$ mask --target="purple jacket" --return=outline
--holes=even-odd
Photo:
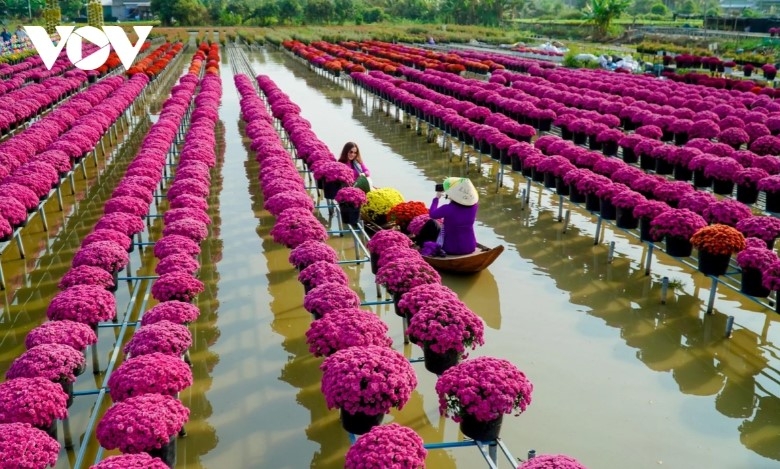
[[[442,249],[448,254],[455,255],[469,254],[475,251],[477,246],[476,237],[474,231],[474,225],[478,209],[478,203],[470,207],[451,202],[448,204],[439,207],[439,198],[433,198],[429,212],[432,219],[443,219],[444,232]]]
[[[357,179],[362,172],[367,178],[370,174],[368,168],[362,163],[358,163],[354,159],[352,162],[346,163],[353,171],[355,179]]]

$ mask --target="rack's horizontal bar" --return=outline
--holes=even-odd
[[[157,279],[160,277],[156,275],[151,275],[153,276],[137,276],[123,277],[119,277],[116,279],[121,280],[129,281],[138,280],[150,280]]]
[[[120,327],[123,325],[120,323],[100,323],[99,325],[98,323],[98,328],[115,328]],[[127,325],[133,327],[139,325],[139,323],[137,322],[128,322]]]
[[[383,305],[386,304],[393,304],[393,300],[389,300],[373,301],[361,302],[361,306]]]

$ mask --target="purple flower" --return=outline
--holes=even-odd
[[[655,140],[659,140],[663,135],[663,131],[660,127],[653,125],[645,125],[640,127],[636,130],[636,134],[637,134],[643,137],[648,138]]]
[[[766,288],[770,290],[776,291],[780,291],[780,260],[778,260],[773,262],[763,270],[762,285]]]
[[[132,239],[122,232],[111,229],[97,229],[88,234],[82,241],[81,246],[82,248],[99,241],[110,241],[120,246],[126,251],[130,249],[132,243]]]
[[[367,202],[366,194],[363,190],[355,187],[345,187],[338,191],[335,197],[335,201],[340,204],[347,204],[356,207],[360,207]]]
[[[211,219],[205,211],[198,208],[192,208],[187,207],[183,208],[176,208],[167,210],[163,215],[163,220],[166,225],[184,219],[194,219],[203,224],[208,225],[212,223]]]
[[[171,209],[188,208],[198,210],[205,212],[208,208],[208,201],[204,198],[188,194],[183,194],[168,202]]]
[[[36,377],[30,378],[20,377],[0,383],[0,423],[6,424],[11,423],[26,423],[42,429],[49,428],[54,420],[67,418],[68,414],[67,407],[68,396],[63,390],[62,386],[42,377]]]
[[[68,270],[68,271],[59,282],[58,287],[62,291],[77,285],[93,285],[100,286],[110,291],[115,285],[114,279],[112,274],[102,268],[85,265],[74,267]]]
[[[177,179],[169,188],[166,195],[169,200],[172,200],[180,196],[186,194],[206,198],[208,195],[210,190],[207,184],[197,179],[189,178]]]
[[[376,426],[367,433],[361,436],[347,451],[344,469],[386,469],[392,460],[392,466],[401,469],[418,469],[424,467],[427,453],[423,445],[423,441],[417,433],[413,430],[395,423],[386,425]]]
[[[333,311],[338,309],[355,308],[359,308],[360,304],[360,299],[357,294],[346,285],[339,283],[325,283],[311,289],[304,297],[304,308],[309,312],[317,316],[324,316]]]
[[[200,313],[198,307],[190,303],[175,300],[171,300],[159,304],[153,307],[144,313],[141,318],[141,324],[144,326],[156,323],[164,320],[179,324],[188,324],[195,321],[198,317]]]
[[[200,293],[204,291],[204,285],[200,280],[185,272],[174,272],[164,274],[155,280],[152,286],[152,296],[156,299],[161,302],[172,300],[177,300],[186,302],[190,302]]]
[[[363,412],[368,415],[386,414],[393,407],[402,409],[410,397],[417,384],[415,371],[407,359],[400,353],[388,347],[372,345],[358,347],[352,347],[338,351],[326,358],[320,367],[323,372],[321,386],[328,408],[338,408],[349,413]]]
[[[191,256],[187,254],[182,253],[180,254],[172,254],[160,260],[155,268],[155,272],[159,275],[164,275],[169,273],[178,272],[194,275],[200,267],[199,262]]]
[[[743,269],[750,268],[763,271],[773,263],[778,261],[778,257],[775,252],[764,247],[747,247],[747,248],[738,253],[736,257],[737,264]]]
[[[98,424],[96,434],[98,440],[103,447],[107,449],[117,448],[121,451],[127,453],[137,453],[159,448],[169,443],[171,438],[178,434],[189,417],[189,409],[183,406],[180,401],[173,397],[159,394],[146,394],[129,398],[110,407]]]
[[[678,203],[678,208],[683,209],[688,209],[700,215],[703,215],[706,209],[713,203],[718,201],[717,197],[710,193],[698,191],[694,191],[681,197]]]
[[[310,288],[313,288],[325,283],[341,283],[345,285],[349,285],[349,279],[345,272],[338,264],[325,261],[319,261],[311,264],[301,270],[298,276],[298,281]]]
[[[387,347],[392,346],[392,339],[387,335],[388,325],[372,312],[358,309],[340,309],[333,311],[312,323],[306,334],[306,341],[309,346],[309,351],[316,356],[329,356],[339,350],[355,346],[364,346],[373,345]]]
[[[633,209],[640,204],[648,200],[643,195],[631,190],[623,190],[611,196],[610,201],[616,207],[623,209]]]
[[[81,352],[67,345],[59,344],[42,344],[31,348],[15,359],[6,373],[6,379],[41,377],[53,382],[62,383],[66,382],[71,383],[76,380],[75,371],[85,365],[85,357]]]
[[[288,260],[293,265],[300,270],[315,262],[321,261],[333,263],[337,263],[339,259],[338,255],[334,249],[328,245],[320,241],[310,240],[300,244],[295,248],[291,250]]]
[[[705,177],[717,179],[723,181],[733,181],[735,174],[744,169],[736,160],[729,158],[717,158],[707,163],[706,167],[704,169],[704,173]]]
[[[136,331],[130,340],[123,349],[124,352],[133,356],[145,355],[157,352],[178,357],[181,357],[192,344],[192,338],[189,330],[185,325],[177,324],[166,320],[162,320],[155,323],[143,326]]]
[[[724,130],[723,129],[717,137],[719,142],[721,142],[731,146],[737,149],[743,144],[750,142],[750,137],[746,131],[738,127],[731,127]]]
[[[47,317],[51,320],[71,320],[91,325],[95,325],[101,321],[112,320],[116,315],[116,298],[103,287],[94,285],[76,285],[57,294],[51,301],[47,309]]]
[[[28,349],[44,344],[60,344],[69,346],[78,351],[84,351],[88,345],[97,344],[97,336],[95,332],[89,325],[77,322],[66,320],[52,321],[46,322],[31,330],[27,335],[25,340],[25,344]]]
[[[11,226],[17,226],[27,220],[28,213],[24,204],[15,198],[11,197],[3,196],[0,199],[0,217],[5,218]]]
[[[759,238],[767,243],[773,242],[780,234],[780,219],[767,216],[752,216],[741,219],[736,223],[735,227],[747,237]]]
[[[439,410],[441,415],[452,417],[454,421],[460,422],[466,414],[472,416],[477,420],[485,422],[493,420],[504,414],[509,414],[514,412],[518,415],[526,410],[531,401],[533,385],[517,367],[507,360],[490,357],[480,357],[461,362],[445,371],[438,379],[435,389],[439,397]]]
[[[335,161],[326,161],[315,165],[312,169],[315,180],[323,180],[326,182],[340,182],[346,185],[352,185],[355,181],[354,173],[348,165]]]
[[[410,262],[409,258],[403,258],[386,264],[377,271],[376,278],[377,283],[385,285],[389,292],[393,294],[402,294],[417,286],[425,284],[437,284],[441,283],[441,277],[432,267],[422,260]]]
[[[759,168],[747,168],[739,171],[734,175],[734,180],[738,185],[756,188],[759,181],[769,176],[768,172]]]
[[[708,223],[717,224],[724,224],[732,227],[736,226],[739,221],[753,216],[749,206],[733,199],[723,199],[712,203],[705,209],[702,215]]]
[[[289,208],[300,208],[309,211],[314,211],[314,201],[306,192],[294,190],[287,190],[289,191],[281,192],[266,199],[264,203],[264,208],[274,216],[279,216],[285,210]],[[359,188],[358,191],[362,192]]]
[[[189,238],[178,235],[168,235],[157,241],[154,246],[154,256],[161,259],[173,254],[184,254],[192,256],[196,256],[200,254],[200,247],[196,242]]]
[[[656,216],[651,223],[651,235],[655,239],[661,239],[666,236],[688,239],[699,229],[707,226],[707,222],[699,215],[687,209],[671,209]]]
[[[328,235],[326,230],[321,223],[311,212],[297,208],[288,208],[279,215],[274,226],[270,232],[275,242],[282,244],[291,249],[296,247],[302,243],[309,240],[320,241],[325,241]]]
[[[192,385],[193,377],[190,367],[179,357],[156,352],[134,357],[123,362],[111,375],[108,381],[108,385],[113,402],[118,402],[134,396],[151,393],[171,396],[175,396],[181,391]]]
[[[149,212],[149,203],[139,198],[128,196],[115,196],[107,201],[104,206],[104,213],[107,214],[118,212],[131,214],[139,217],[147,215]]]
[[[163,237],[174,235],[179,235],[190,239],[199,244],[208,236],[208,228],[205,224],[198,220],[193,218],[184,218],[174,222],[166,224],[163,230]]]
[[[125,267],[129,261],[129,257],[126,249],[112,241],[97,241],[80,248],[74,257],[72,263],[74,267],[84,266],[84,265],[102,268],[108,272],[117,272]]]
[[[131,237],[137,233],[144,231],[145,225],[142,219],[137,216],[120,212],[116,212],[109,214],[104,214],[94,227],[95,230],[104,229],[112,229],[120,232],[129,237]]]
[[[368,241],[366,246],[370,253],[380,255],[383,251],[391,246],[400,245],[408,247],[412,247],[413,243],[410,238],[399,231],[395,230],[383,230],[378,232]]]
[[[477,345],[484,345],[484,325],[481,319],[463,303],[459,300],[450,299],[435,303],[430,303],[422,307],[411,317],[407,333],[415,341],[429,347],[434,352],[442,354],[452,350],[462,353],[469,347],[474,350]]]
[[[586,469],[586,467],[573,458],[565,455],[539,455],[527,460],[518,467],[518,469]]]
[[[8,424],[0,424],[0,459],[10,467],[17,469],[39,469],[56,465],[60,448],[59,443],[45,432],[24,423],[10,423]]]
[[[90,469],[168,469],[168,465],[158,458],[154,458],[147,453],[140,453],[136,454],[128,454],[112,456],[90,467]]]

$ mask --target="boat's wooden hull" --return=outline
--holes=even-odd
[[[504,250],[503,245],[491,248],[478,244],[478,249],[475,253],[464,255],[440,257],[431,257],[423,256],[424,260],[438,271],[461,274],[465,274],[476,273],[490,266],[495,260]]]

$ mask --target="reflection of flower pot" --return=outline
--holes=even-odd
[[[753,268],[743,268],[741,276],[741,286],[740,291],[745,294],[756,297],[767,297],[771,291],[762,285],[763,274],[761,270]]]
[[[601,203],[601,199],[594,193],[587,193],[585,201],[585,206],[586,210],[595,212],[600,211]]]
[[[713,193],[721,195],[731,195],[733,191],[734,187],[734,181],[726,181],[718,179],[713,179]]]
[[[693,173],[693,185],[698,188],[703,188],[710,187],[713,182],[711,178],[707,178],[704,174],[704,170],[695,170]]]
[[[155,448],[147,451],[150,456],[160,458],[167,466],[171,468],[175,467],[176,463],[176,443],[177,439],[175,434],[170,440],[168,444],[163,445],[159,448]]]
[[[600,201],[600,213],[602,218],[606,220],[615,220],[617,216],[616,213],[616,207],[608,200],[605,199]]]
[[[622,154],[622,158],[625,163],[631,164],[635,163],[639,160],[638,159],[633,149],[623,147]]]
[[[674,169],[674,165],[662,158],[657,158],[655,166],[655,172],[660,175],[668,175],[673,173]]]
[[[602,153],[606,156],[616,156],[618,152],[618,146],[617,142],[606,142],[605,144],[604,142],[602,149]]]
[[[578,190],[575,184],[569,184],[569,197],[571,202],[576,203],[582,203],[586,201],[586,195]]]
[[[780,212],[780,192],[772,192],[766,191],[765,210],[769,212]]]
[[[449,368],[460,362],[461,354],[455,350],[449,350],[444,353],[438,353],[431,350],[429,346],[423,346],[424,360],[425,369],[437,375],[440,375]]]
[[[340,203],[339,207],[342,223],[352,225],[357,225],[360,218],[360,208],[355,206],[351,204],[344,203]]]
[[[666,253],[671,256],[676,257],[687,257],[691,255],[692,251],[692,245],[688,239],[680,237],[667,236],[665,237],[666,243]]]
[[[464,415],[460,424],[460,429],[463,434],[464,435],[477,441],[492,441],[498,438],[501,429],[503,418],[503,413],[496,419],[486,422],[480,421],[469,414]]]
[[[744,380],[727,379],[723,388],[716,398],[715,403],[716,409],[722,414],[732,418],[748,418],[752,415],[757,399],[755,392],[755,381],[753,377],[749,376]]]
[[[367,433],[373,427],[381,424],[386,414],[368,415],[362,412],[358,412],[354,414],[350,414],[342,409],[340,412],[340,419],[344,430],[355,435],[361,435]]]
[[[736,197],[737,201],[747,204],[752,204],[756,202],[758,198],[759,193],[758,189],[754,186],[741,185],[737,185],[737,192]]]
[[[699,262],[698,266],[698,270],[704,274],[717,276],[724,275],[728,268],[731,256],[729,255],[714,254],[704,250],[700,250],[698,253],[698,258]]]
[[[556,194],[564,196],[568,196],[570,193],[569,189],[569,185],[564,183],[562,177],[556,177],[555,180]]]
[[[619,228],[628,229],[636,229],[639,225],[639,221],[633,214],[633,208],[627,208],[617,207],[615,221],[616,219],[616,224]]]
[[[674,172],[674,179],[678,181],[690,181],[693,176],[693,172],[685,166],[681,164],[675,164],[673,174]]]
[[[331,182],[329,181],[325,181],[323,187],[324,198],[330,200],[334,199],[337,193],[341,188],[345,187],[344,183],[340,181],[335,181]]]

